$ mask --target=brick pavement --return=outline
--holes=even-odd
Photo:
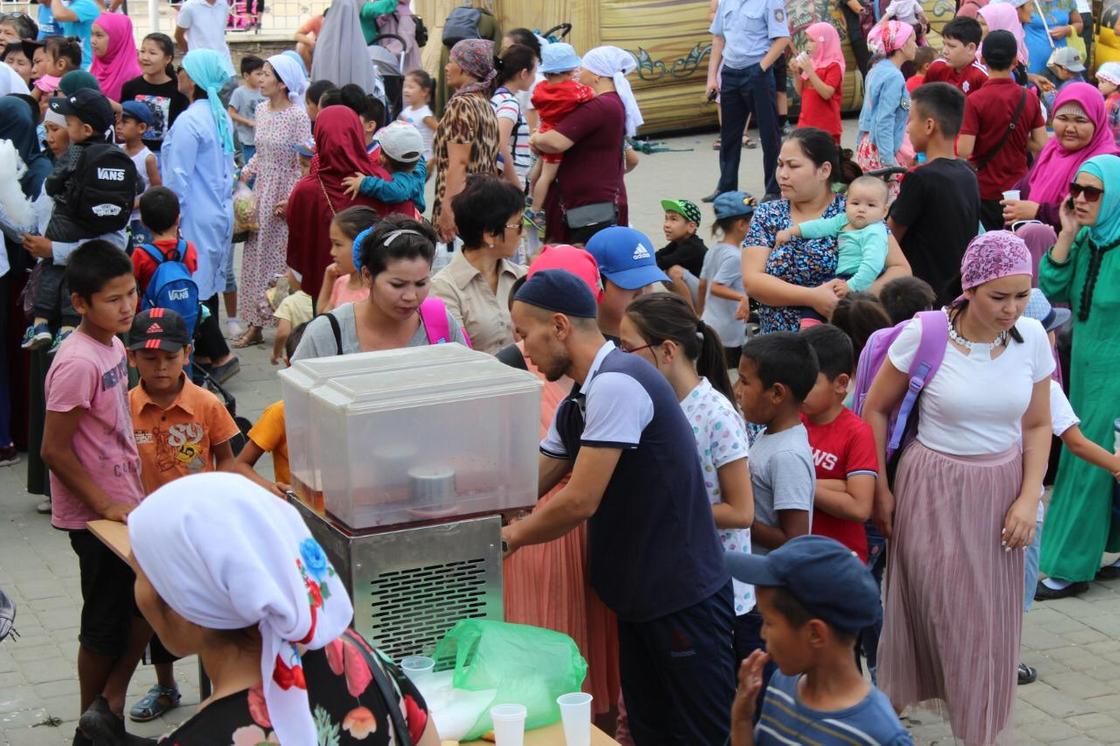
[[[58,746],[70,743],[78,714],[78,688],[75,669],[80,598],[76,561],[64,533],[51,529],[48,518],[35,513],[36,498],[26,494],[24,465],[0,469],[0,584],[18,605],[17,627],[22,638],[0,642],[0,746]],[[1024,746],[1046,743],[1067,745],[1120,743],[1120,687],[1113,685],[1120,662],[1120,581],[1092,584],[1090,591],[1080,598],[1037,604],[1024,621],[1023,660],[1039,669],[1039,682],[1018,689],[1017,726],[1011,743]],[[656,200],[671,196],[699,197],[712,189],[712,168],[689,168],[699,160],[714,162],[708,134],[672,140],[672,147],[693,147],[696,152],[659,154],[642,160],[640,178],[629,179],[633,221],[660,243],[661,210]],[[230,382],[229,390],[238,398],[238,412],[254,420],[267,404],[279,397],[279,389],[265,345],[241,351],[242,372]],[[199,700],[194,659],[176,663],[176,672],[183,694],[183,705],[152,724],[130,724],[130,731],[153,737],[170,731],[189,715]],[[954,740],[937,714],[915,712],[907,720],[920,744],[950,744]],[[134,703],[155,681],[153,672],[144,666],[134,677],[128,700]],[[743,173],[757,175],[761,157],[759,150],[743,151]],[[742,186],[760,193],[758,179],[746,177]],[[847,140],[854,136],[854,121],[845,121]],[[266,457],[259,466],[263,473],[272,474]],[[665,194],[663,185],[672,183],[674,194]]]

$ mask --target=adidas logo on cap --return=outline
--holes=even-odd
[[[145,332],[148,334],[154,334],[163,333],[164,330],[162,328],[158,323],[152,323]]]
[[[636,247],[632,256],[635,261],[650,259],[650,253],[640,242]]]

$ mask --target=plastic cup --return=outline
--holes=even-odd
[[[1003,199],[1009,201],[1017,201],[1021,199],[1021,194],[1020,190],[1009,190],[1002,193]]]
[[[491,708],[490,713],[493,723],[496,746],[523,746],[527,711],[525,705],[515,704],[501,704]]]
[[[418,685],[423,681],[429,678],[434,670],[435,662],[432,658],[425,656],[407,656],[401,660],[401,668],[404,673],[414,684]]]
[[[556,699],[560,710],[566,746],[590,746],[591,740],[591,709],[592,695],[584,692],[576,692],[561,695]]]

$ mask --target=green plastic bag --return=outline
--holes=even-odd
[[[463,741],[475,740],[493,728],[489,712],[491,706],[498,704],[523,704],[527,709],[526,729],[534,729],[557,722],[561,717],[555,700],[559,695],[580,690],[587,673],[587,664],[574,641],[563,633],[532,626],[476,619],[460,620],[437,645],[434,656],[438,666],[445,661],[455,660],[453,683],[455,688],[475,691],[496,689],[494,700],[484,710]]]

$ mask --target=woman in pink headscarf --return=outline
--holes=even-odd
[[[1016,186],[1023,199],[1003,202],[1005,223],[1010,224],[1020,221],[1037,219],[1060,231],[1060,203],[1069,193],[1069,185],[1084,162],[1097,155],[1118,153],[1109,128],[1104,100],[1098,90],[1088,83],[1070,82],[1062,88],[1055,101],[1053,120],[1054,135],[1042,150],[1028,174]]]
[[[1025,67],[1029,64],[1029,55],[1025,40],[1025,33],[1016,8],[1008,2],[991,2],[977,10],[977,19],[982,28],[982,38],[992,31],[1001,30],[1007,31],[1015,37],[1018,47],[1018,62]],[[977,49],[977,59],[981,61],[981,51]]]
[[[791,61],[795,87],[802,99],[801,111],[797,127],[818,127],[832,135],[839,145],[842,131],[840,112],[845,65],[845,61],[838,32],[831,23],[819,22],[806,27],[805,34],[809,48]]]
[[[909,164],[901,163],[898,155],[903,149],[906,124],[910,107],[910,96],[900,69],[905,62],[913,60],[916,50],[916,38],[912,25],[893,20],[885,20],[876,25],[869,34],[867,41],[876,61],[866,77],[864,98],[859,120],[857,136],[856,163],[864,172]],[[893,178],[889,184],[891,200],[898,196],[899,181]]]
[[[132,20],[126,15],[114,13],[102,13],[92,25],[90,41],[94,59],[89,70],[97,80],[104,95],[115,101],[120,101],[122,84],[143,74],[137,59],[137,52],[134,41]]]

